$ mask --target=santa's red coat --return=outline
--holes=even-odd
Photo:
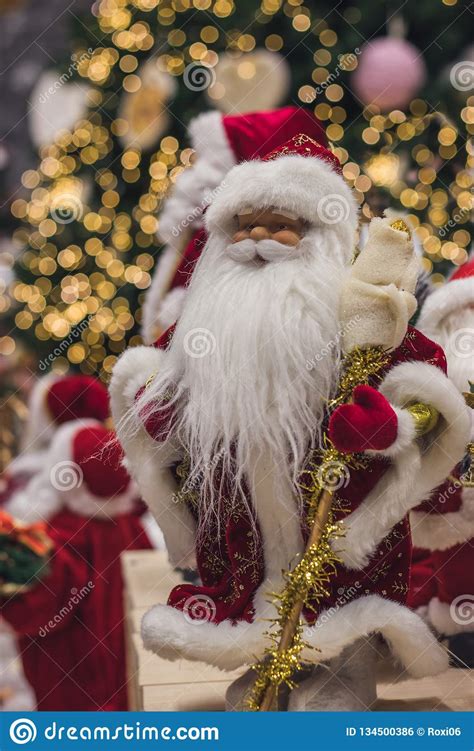
[[[49,565],[49,573],[28,592],[4,601],[2,605],[2,614],[18,635],[20,652],[26,677],[34,690],[40,711],[115,711],[127,709],[127,682],[125,666],[123,591],[120,557],[123,551],[151,547],[138,515],[132,513],[120,515],[112,519],[82,517],[63,509],[49,521],[47,531],[55,546]]]
[[[457,465],[445,482],[434,491],[431,496],[411,512],[410,517],[413,538],[416,545],[413,550],[410,587],[408,604],[413,608],[420,611],[441,634],[451,635],[465,631],[473,631],[471,602],[473,590],[472,564],[473,558],[474,488],[463,485],[467,464],[463,462]]]

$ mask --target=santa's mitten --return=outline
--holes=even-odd
[[[372,387],[364,385],[360,385],[354,389],[351,403],[338,406],[330,417],[329,426],[329,435],[330,439],[337,449],[345,453],[363,452],[369,450],[382,451],[390,447],[396,441],[398,429],[398,421],[397,414],[385,397]]]
[[[414,293],[416,282],[418,263],[407,229],[403,231],[398,226],[405,227],[403,221],[384,218],[374,218],[369,227],[367,243],[352,266],[349,275],[342,287],[340,309],[340,318],[344,350],[348,352],[356,347],[381,346],[385,349],[392,350],[398,347],[406,334],[408,322],[415,311],[417,305]]]

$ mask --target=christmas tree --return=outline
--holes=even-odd
[[[388,206],[402,207],[409,215],[425,254],[424,265],[436,282],[465,260],[471,239],[468,229],[472,158],[467,141],[473,126],[472,65],[468,58],[470,11],[455,0],[409,2],[393,15],[388,4],[362,1],[352,8],[345,3],[319,2],[316,8],[299,0],[257,2],[225,0],[101,0],[74,30],[72,56],[39,96],[37,117],[54,118],[47,106],[71,87],[88,108],[71,127],[55,133],[53,142],[40,146],[38,167],[22,176],[28,194],[12,202],[12,213],[20,225],[13,235],[22,248],[9,298],[3,303],[7,322],[38,356],[40,370],[75,368],[107,378],[119,353],[130,344],[138,343],[141,305],[161,248],[157,235],[159,208],[173,180],[190,162],[192,154],[185,140],[187,122],[199,112],[212,107],[234,112],[292,103],[314,108],[354,190],[366,219]],[[2,351],[8,354],[14,346],[11,333],[2,338]]]

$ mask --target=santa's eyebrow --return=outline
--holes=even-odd
[[[293,212],[285,210],[277,209],[275,209],[275,212],[284,217],[294,221],[298,220],[298,215]]]

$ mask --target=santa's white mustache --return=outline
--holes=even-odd
[[[227,245],[227,252],[233,260],[243,263],[252,261],[258,258],[268,261],[276,261],[294,257],[298,250],[298,246],[292,246],[286,245],[270,238],[258,241],[249,238]]]

